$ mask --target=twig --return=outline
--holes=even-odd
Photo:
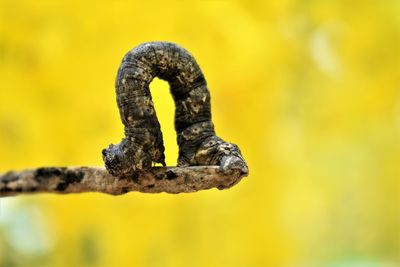
[[[0,197],[11,196],[30,193],[59,193],[63,194],[67,193],[98,192],[115,195],[119,195],[132,191],[136,191],[146,193],[157,193],[161,192],[172,193],[186,193],[213,188],[217,188],[221,190],[229,188],[239,182],[248,173],[243,173],[237,170],[233,170],[230,174],[223,173],[218,166],[195,166],[191,167],[155,167],[147,172],[137,172],[136,177],[128,178],[121,178],[115,177],[110,174],[102,167],[48,167],[24,170],[19,172],[9,172],[4,174],[0,174]]]

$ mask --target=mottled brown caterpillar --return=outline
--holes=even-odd
[[[178,166],[207,165],[219,165],[221,170],[225,172],[236,170],[247,173],[248,169],[239,149],[236,145],[224,141],[216,136],[211,118],[210,94],[203,74],[192,55],[187,51],[174,43],[164,42],[151,42],[141,44],[130,51],[125,55],[119,68],[116,80],[116,89],[117,101],[122,121],[125,127],[125,138],[117,145],[111,144],[108,148],[103,150],[103,157],[107,170],[115,176],[128,177],[133,177],[136,171],[147,170],[151,168],[153,162],[165,165],[164,147],[162,134],[153,103],[149,87],[149,85],[155,76],[169,83],[171,93],[175,102],[175,127],[179,149]]]

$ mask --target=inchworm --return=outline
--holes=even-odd
[[[103,151],[103,157],[107,170],[115,176],[132,177],[137,171],[150,169],[153,162],[165,165],[163,138],[159,122],[157,118],[149,88],[151,81],[156,77],[168,82],[175,104],[175,127],[179,149],[178,166],[205,165],[219,165],[222,171],[237,170],[247,173],[248,169],[239,149],[236,145],[224,141],[216,136],[211,118],[210,94],[203,74],[193,56],[187,51],[174,43],[164,42],[151,42],[141,44],[130,51],[125,55],[119,68],[116,80],[116,93],[121,119],[125,127],[125,138],[117,145],[111,145]]]

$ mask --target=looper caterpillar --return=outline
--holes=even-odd
[[[130,51],[125,55],[119,68],[115,84],[118,105],[121,119],[125,127],[125,138],[117,145],[112,144],[102,152],[106,168],[112,175],[124,177],[133,177],[137,171],[150,169],[153,162],[165,165],[163,138],[159,122],[156,115],[149,86],[155,76],[168,82],[175,104],[175,127],[179,149],[178,166],[213,165],[219,165],[222,172],[228,172],[232,170],[239,170],[243,173],[248,173],[248,167],[242,156],[239,148],[235,144],[229,143],[216,136],[211,117],[210,95],[205,78],[198,64],[190,53],[176,44],[167,42],[151,42],[141,44]]]

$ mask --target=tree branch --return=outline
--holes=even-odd
[[[136,191],[146,193],[157,193],[161,192],[172,193],[186,193],[213,188],[226,189],[231,187],[239,182],[241,178],[249,174],[236,170],[232,170],[229,174],[221,172],[218,166],[193,166],[191,167],[155,167],[147,172],[138,172],[136,176],[128,179],[115,177],[110,174],[102,167],[48,167],[24,170],[19,172],[12,171],[4,174],[0,174],[0,197],[31,193],[59,193],[63,194],[67,193],[98,192],[115,195],[119,195],[132,191]]]

